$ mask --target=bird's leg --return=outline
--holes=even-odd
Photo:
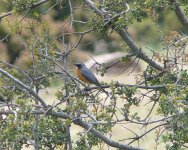
[[[90,88],[90,84],[89,84],[86,86],[85,87],[83,91],[84,92],[88,94],[90,94],[86,92],[90,92],[92,95]]]
[[[88,92],[90,87],[90,85],[88,84],[84,86],[84,90],[82,91]]]
[[[89,91],[90,86],[89,85],[85,87],[85,91]]]

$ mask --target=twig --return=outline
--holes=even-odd
[[[18,67],[9,63],[5,62],[0,60],[0,63],[4,63],[3,64],[8,66],[9,67],[15,68],[17,70],[23,74],[31,81],[32,81],[32,80],[28,74],[24,71]]]
[[[114,62],[107,66],[106,65],[106,70],[112,67],[121,61],[123,60],[121,59],[126,59],[134,56],[138,54],[139,53],[131,53],[133,54],[128,54],[124,56],[118,60]]]
[[[167,123],[163,123],[163,124],[158,125],[145,132],[145,133],[139,136],[136,136],[135,138],[131,138],[135,140],[132,140],[130,143],[129,141],[129,145],[134,142],[138,140],[150,132],[157,128],[161,126],[163,126],[167,125]]]
[[[10,12],[2,14],[1,16],[0,14],[0,20],[5,17],[12,15],[12,12],[14,11],[10,11]]]
[[[66,125],[66,136],[67,140],[65,141],[67,141],[65,145],[65,150],[67,150],[67,142],[69,146],[69,150],[70,150],[74,149],[72,147],[71,137],[70,132],[70,125]],[[67,98],[68,94],[69,96],[70,94],[67,88],[68,80],[66,76],[64,76],[65,91],[65,95]],[[64,71],[68,72],[67,71],[67,59],[68,55],[65,55],[63,60],[65,61],[63,61]],[[66,107],[70,107],[70,102],[68,98],[66,101]],[[67,48],[64,47],[64,50],[66,54]],[[70,115],[70,112],[68,112],[68,115]]]
[[[28,94],[31,94],[34,98],[35,96],[35,99],[39,101],[45,109],[46,108],[48,107],[46,103],[44,102],[42,98],[41,99],[37,93],[35,93],[35,91],[22,82],[16,78],[14,77],[10,74],[1,68],[0,69],[0,73],[4,75],[16,83],[28,92],[30,93]]]
[[[72,5],[71,0],[68,0],[70,9],[71,22],[70,27],[72,27],[73,21],[74,20],[73,13],[73,9]]]
[[[148,57],[141,49],[140,47],[139,49],[128,33],[125,29],[121,28],[122,29],[116,28],[115,30],[122,38],[127,44],[131,49],[131,51],[135,53],[139,53],[138,57],[142,59],[144,61],[149,64],[154,68],[160,71],[163,71],[164,69],[164,68]],[[92,9],[99,15],[103,17],[103,13],[96,7],[95,3],[90,0],[85,0],[85,1],[91,9]]]
[[[32,9],[39,6],[40,5],[45,3],[49,0],[42,0],[34,4],[29,8]],[[10,11],[10,12],[0,15],[0,20],[5,17],[12,15],[13,11]]]
[[[45,15],[46,14],[51,10],[57,5],[60,3],[59,1],[45,11],[42,15]]]

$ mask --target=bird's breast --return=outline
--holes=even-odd
[[[80,69],[77,69],[77,77],[82,81],[86,83],[90,83],[83,75]]]

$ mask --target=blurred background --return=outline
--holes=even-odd
[[[151,16],[147,17],[143,17],[141,21],[135,20],[129,20],[127,28],[131,36],[138,45],[138,46],[142,47],[144,51],[151,53],[151,51],[159,51],[163,46],[163,42],[164,36],[168,35],[172,31],[182,31],[181,26],[176,16],[172,11],[167,9],[157,17],[153,13],[153,19]],[[67,33],[79,31],[86,31],[91,26],[76,22],[71,23],[69,20],[65,25],[65,23],[70,14],[70,8],[67,0],[62,2],[61,6],[54,1],[50,1],[33,10],[32,15],[36,15],[36,18],[40,20],[40,17],[46,20],[49,26],[49,33],[51,39],[56,39],[56,41],[59,45],[60,48],[62,48],[61,41],[60,43],[57,37],[63,33]],[[124,42],[121,39],[114,31],[108,36],[101,36],[100,33],[92,32],[92,33],[85,35],[81,42],[69,59],[71,64],[75,62],[85,62],[91,59],[90,55],[91,56],[101,55],[106,54],[112,54],[115,52],[119,52],[119,56],[124,53],[129,50],[128,49]],[[27,67],[28,59],[25,59],[24,54],[25,48],[22,40],[16,35],[14,31],[16,27],[16,23],[22,18],[24,13],[20,13],[20,16],[17,12],[17,14],[3,18],[0,23],[0,58],[12,64],[15,64],[23,68]],[[87,9],[80,8],[80,1],[74,3],[74,20],[79,20],[85,22],[91,20],[90,14]],[[2,0],[0,7],[0,14],[11,11],[13,8],[13,2],[9,0]],[[66,43],[73,43],[78,40],[79,36],[75,34],[70,35],[66,35],[64,39]],[[26,40],[30,38],[30,33],[23,29],[20,29],[20,33]],[[28,14],[24,19],[22,27],[23,26],[32,22],[32,19]],[[51,6],[55,6],[52,9],[48,10]],[[46,15],[39,15],[44,13]],[[38,28],[36,23],[36,28]]]
[[[24,44],[26,42],[30,42],[31,33],[24,29],[22,26],[28,27],[32,26],[34,32],[41,32],[42,28],[46,23],[49,28],[49,37],[51,41],[51,44],[62,52],[64,51],[62,44],[62,38],[60,35],[64,34],[64,42],[72,44],[76,42],[79,38],[79,34],[69,34],[67,33],[82,32],[86,31],[90,28],[91,14],[85,7],[80,6],[80,1],[76,1],[73,3],[74,7],[74,20],[82,21],[82,23],[78,22],[71,22],[67,20],[71,12],[68,1],[62,1],[61,6],[55,1],[50,1],[36,8],[29,14],[25,18],[23,13],[16,13],[0,20],[0,59],[24,69],[29,69],[32,60],[29,56],[27,48]],[[139,47],[142,47],[142,50],[149,54],[160,51],[163,47],[165,37],[171,34],[172,31],[177,31],[181,32],[182,28],[175,14],[170,9],[166,9],[160,15],[145,11],[143,18],[136,20],[129,18],[127,24],[127,30],[129,31],[130,35]],[[120,36],[114,32],[111,33],[107,36],[103,36],[98,32],[92,32],[85,35],[78,46],[68,57],[69,70],[73,75],[75,69],[72,63],[81,62],[85,62],[90,68],[95,60],[100,63],[110,63],[119,59],[130,50],[122,40]],[[109,83],[113,81],[118,81],[121,83],[126,83],[135,84],[138,76],[141,74],[145,65],[142,61],[134,62],[127,70],[126,68],[131,60],[120,62],[109,70],[103,77],[98,73],[97,78],[101,81]],[[54,82],[53,87],[48,89],[48,92],[41,93],[42,96],[50,99],[50,103],[56,99],[55,96],[56,91],[60,88],[61,82]],[[2,14],[13,10],[14,3],[10,0],[2,0],[0,7],[0,14]],[[153,138],[150,138],[156,133],[152,133],[143,141],[141,141],[142,148],[150,148],[155,142]],[[113,131],[115,141],[123,138],[121,134],[121,129],[118,125]],[[144,115],[150,110],[145,107],[145,109],[135,108]],[[72,134],[74,135],[80,129],[75,127],[75,129]],[[21,28],[18,22],[24,17]],[[130,3],[130,7],[134,8],[134,3]],[[132,133],[128,133],[127,136],[132,135]],[[39,20],[45,20],[45,23]],[[149,109],[152,106],[147,105]],[[131,127],[136,129],[136,126]],[[86,24],[83,22],[90,22]],[[32,19],[34,15],[35,19]]]

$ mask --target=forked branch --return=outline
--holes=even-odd
[[[137,53],[137,56],[141,59],[143,60],[154,68],[160,71],[163,71],[164,69],[163,67],[158,64],[153,60],[148,57],[141,49],[142,48],[137,47],[137,46],[130,36],[126,30],[122,28],[123,29],[116,29],[116,31],[127,44],[131,49],[132,53]],[[93,10],[99,15],[103,17],[103,13],[96,7],[95,3],[94,3],[90,0],[84,0],[89,7]],[[130,7],[126,8],[129,9],[129,8]],[[109,22],[109,20],[106,21]],[[110,17],[109,19],[111,19]]]

